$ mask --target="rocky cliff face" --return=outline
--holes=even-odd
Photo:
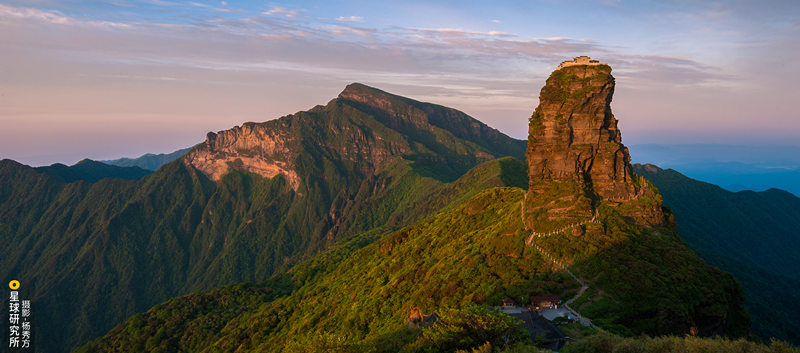
[[[263,125],[250,124],[216,133],[208,133],[206,141],[188,153],[184,159],[185,163],[194,167],[201,171],[212,180],[219,181],[232,169],[250,172],[267,178],[271,178],[279,174],[283,175],[295,191],[299,185],[300,179],[290,163],[293,158],[293,154],[288,147],[292,137],[283,130],[270,128]]]
[[[530,118],[527,157],[529,168],[530,185],[526,200],[526,222],[533,230],[539,227],[550,228],[549,224],[572,223],[591,218],[602,201],[621,210],[627,208],[621,206],[643,197],[653,199],[644,207],[630,207],[623,213],[641,222],[660,224],[664,220],[657,191],[647,186],[646,182],[633,174],[628,150],[621,142],[621,133],[610,107],[615,84],[609,65],[576,65],[558,69],[551,74],[540,94],[540,103]]]

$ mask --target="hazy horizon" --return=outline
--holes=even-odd
[[[500,5],[471,2],[406,2],[401,5],[352,1],[330,4],[303,2],[194,1],[190,2],[158,0],[34,1],[0,0],[0,42],[5,50],[0,55],[0,158],[10,158],[28,164],[43,165],[57,162],[71,164],[83,158],[108,159],[174,151],[202,141],[208,131],[220,131],[248,121],[265,121],[329,102],[350,82],[360,82],[403,96],[456,108],[515,138],[525,139],[528,120],[546,78],[559,62],[582,54],[611,64],[618,87],[612,107],[620,122],[624,143],[800,145],[800,126],[793,104],[800,90],[789,78],[800,76],[800,66],[793,60],[800,52],[800,45],[793,36],[800,31],[800,4],[792,1],[697,3],[679,1],[511,2]]]

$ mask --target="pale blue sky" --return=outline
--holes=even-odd
[[[328,102],[349,82],[361,82],[401,95],[458,108],[514,137],[525,138],[527,118],[537,103],[538,92],[547,76],[560,61],[584,54],[611,64],[618,84],[613,108],[623,127],[623,143],[701,143],[800,144],[800,115],[794,106],[800,95],[798,87],[800,46],[800,1],[437,1],[336,1],[318,2],[126,0],[61,1],[49,0],[0,0],[0,156],[36,165],[57,162],[72,163],[84,157],[102,159],[170,151],[202,141],[206,132],[226,129],[246,121],[264,121]]]

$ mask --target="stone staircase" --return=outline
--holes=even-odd
[[[577,282],[581,285],[581,288],[575,296],[566,302],[565,301],[564,307],[578,319],[583,325],[599,330],[599,328],[592,323],[590,319],[582,316],[578,311],[573,309],[569,305],[580,297],[589,287],[588,285],[565,266],[561,260],[556,258],[543,248],[533,241],[537,238],[558,234],[575,227],[591,223],[598,223],[598,212],[597,209],[591,219],[569,225],[557,230],[555,230],[545,233],[538,233],[531,230],[530,235],[526,241],[526,244],[531,246],[542,254],[547,259],[553,263],[558,268],[565,272]]]

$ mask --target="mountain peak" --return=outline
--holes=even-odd
[[[88,158],[85,158],[79,161],[74,165],[73,166],[83,165],[87,165],[87,166],[91,165],[102,164],[101,162],[98,162]]]
[[[442,129],[447,131],[458,138],[470,141],[488,150],[501,151],[501,155],[509,155],[522,159],[523,155],[516,152],[525,147],[524,141],[513,140],[491,127],[458,110],[397,95],[359,83],[351,83],[339,94],[338,98],[366,111],[376,114],[376,118],[384,124],[404,133],[417,136],[421,132],[426,135],[437,129]],[[486,153],[478,152],[477,156],[481,158],[487,157]]]
[[[654,173],[658,172],[663,171],[661,168],[655,165],[648,163],[644,163],[646,164],[640,165],[645,171],[650,173]]]
[[[415,167],[422,168],[426,165],[437,165],[437,170],[449,169],[436,175],[444,180],[457,178],[475,164],[502,156],[524,157],[524,142],[512,139],[462,112],[438,105],[416,101],[358,83],[351,83],[329,105],[317,107],[263,123],[246,123],[228,130],[208,134],[206,141],[185,155],[183,161],[202,172],[212,180],[219,181],[232,169],[257,174],[268,179],[282,174],[296,192],[302,181],[298,169],[307,168],[307,163],[299,160],[302,150],[309,148],[322,151],[337,165],[344,163],[355,163],[364,175],[373,174],[388,164],[399,159],[415,160]]]
[[[345,87],[345,89],[337,96],[340,99],[357,102],[380,109],[386,109],[400,102],[404,98],[389,93],[376,88],[359,83],[351,83]]]
[[[388,94],[388,93],[379,89],[356,82],[354,83],[348,84],[345,88],[339,95],[340,98],[345,98],[355,96],[377,95],[380,94]]]
[[[615,87],[615,81],[609,65],[595,64],[561,66],[552,73],[540,93],[540,103],[530,118],[527,157],[530,179],[528,202],[532,203],[530,211],[538,215],[544,221],[556,219],[580,220],[591,217],[600,202],[616,205],[636,199],[646,191],[645,182],[634,175],[630,162],[631,158],[627,148],[621,143],[621,132],[617,126],[618,122],[611,111],[610,105]],[[649,223],[661,223],[660,206],[653,209],[653,214],[644,216]]]

